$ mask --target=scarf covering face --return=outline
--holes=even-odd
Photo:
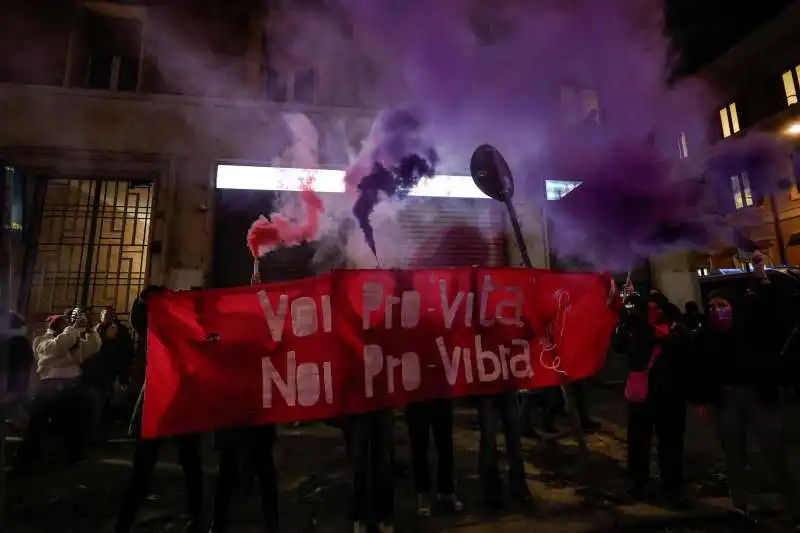
[[[710,309],[710,320],[712,325],[716,328],[725,330],[730,328],[733,320],[732,310],[731,307],[721,307],[715,306]]]

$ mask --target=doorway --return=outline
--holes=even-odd
[[[154,183],[147,181],[132,181],[77,179],[47,179],[41,209],[33,272],[30,283],[27,317],[30,326],[40,326],[49,315],[61,313],[75,306],[91,307],[97,320],[101,309],[107,306],[113,307],[121,319],[127,321],[131,306],[145,284],[147,277]]]

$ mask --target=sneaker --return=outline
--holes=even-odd
[[[463,503],[459,499],[454,493],[449,494],[439,494],[438,499],[439,503],[448,510],[454,512],[459,512],[463,511],[464,507]]]
[[[353,524],[353,533],[368,533],[368,524],[365,523],[360,521],[355,521]]]
[[[429,495],[426,493],[421,493],[417,495],[417,515],[421,517],[429,517],[431,514],[431,504]]]
[[[380,522],[378,525],[378,529],[379,533],[394,533],[395,531],[393,524],[392,524],[388,522]]]

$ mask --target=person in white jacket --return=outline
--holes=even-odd
[[[101,339],[95,330],[91,328],[88,316],[82,313],[73,313],[73,316],[57,315],[49,317],[47,321],[48,327],[44,334],[34,339],[33,348],[35,362],[40,381],[39,387],[31,403],[30,421],[17,455],[17,466],[29,466],[39,458],[41,451],[41,439],[44,432],[50,427],[63,436],[68,462],[80,461],[83,456],[84,446],[88,437],[90,420],[90,401],[80,380],[82,363],[100,351]]]
[[[81,376],[81,365],[100,350],[102,341],[97,332],[90,328],[87,317],[81,317],[72,325],[66,325],[67,318],[63,316],[53,316],[48,319],[48,328],[44,335],[34,338],[33,349],[37,367],[37,372],[41,380],[59,379],[66,380],[72,380]]]

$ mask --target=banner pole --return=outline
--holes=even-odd
[[[572,433],[579,447],[581,453],[585,458],[588,453],[588,449],[582,427],[579,414],[576,407],[576,398],[571,387],[563,381],[562,374],[558,373],[560,384],[561,393],[565,404],[565,409],[569,416]],[[521,229],[520,223],[510,195],[504,194],[503,198],[513,230],[516,243],[520,253],[523,265],[527,268],[534,268],[528,252]]]

